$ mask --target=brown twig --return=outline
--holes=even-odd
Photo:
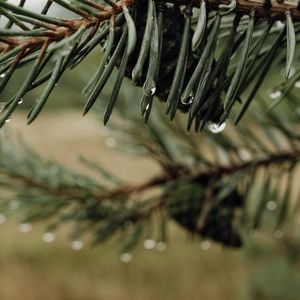
[[[41,182],[36,181],[25,176],[4,170],[0,170],[0,174],[12,179],[20,181],[23,185],[44,190],[56,195],[66,195],[67,197],[79,200],[83,200],[91,196],[98,200],[109,199],[113,199],[123,195],[129,195],[142,193],[161,186],[165,184],[187,179],[187,180],[196,181],[202,178],[214,178],[235,173],[244,170],[262,167],[266,167],[283,161],[300,160],[300,148],[292,151],[273,154],[266,158],[234,165],[235,166],[215,166],[210,169],[199,169],[195,171],[186,170],[186,172],[180,172],[177,174],[169,174],[163,173],[139,185],[127,186],[108,191],[98,190],[97,188],[91,189],[87,189],[72,187],[57,187]]]

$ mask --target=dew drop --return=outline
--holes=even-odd
[[[5,121],[5,123],[9,123],[11,120],[11,118],[7,118]]]
[[[32,229],[32,225],[29,223],[20,223],[18,227],[20,232],[23,233],[29,233]]]
[[[294,87],[296,88],[300,88],[300,80],[299,80],[295,82]]]
[[[156,90],[156,87],[155,86],[151,88],[150,93],[151,96],[155,94]]]
[[[6,74],[5,73],[1,73],[3,74],[0,74],[0,78],[5,78]]]
[[[246,149],[242,148],[238,150],[238,154],[241,160],[245,162],[248,162],[252,160],[252,156],[250,152]]]
[[[122,263],[129,263],[132,259],[132,255],[129,253],[124,253],[120,255],[120,259]]]
[[[194,98],[194,96],[192,92],[186,99],[181,99],[181,103],[184,105],[189,105],[193,102]]]
[[[0,224],[4,224],[7,220],[7,218],[4,214],[0,214]]]
[[[279,99],[277,98],[281,97],[282,93],[280,90],[272,90],[269,95],[271,99]]]
[[[82,249],[84,245],[82,240],[75,240],[71,242],[71,248],[76,251],[78,251],[82,250]]]
[[[202,250],[209,250],[210,246],[211,248],[211,243],[208,241],[203,241],[202,240],[201,245]]]
[[[162,252],[166,250],[167,248],[167,244],[165,242],[161,241],[157,243],[156,246],[157,251]]]
[[[277,203],[274,201],[268,201],[266,207],[267,205],[267,209],[270,211],[273,211],[277,209]]]
[[[285,24],[281,21],[279,20],[275,22],[275,26],[279,29],[283,29],[285,26]]]
[[[150,107],[150,106],[149,102],[146,106],[145,110],[148,111]]]
[[[146,239],[148,240],[145,240],[143,244],[145,249],[147,250],[151,250],[155,248],[156,244],[155,240],[151,239]]]
[[[20,202],[16,200],[11,200],[8,205],[10,210],[15,210],[19,208],[20,204]]]
[[[213,123],[208,126],[208,129],[213,133],[217,133],[221,132],[225,129],[226,125],[225,121],[224,123],[220,124],[220,125],[216,123]]]
[[[117,142],[115,138],[111,137],[107,137],[105,140],[105,145],[108,147],[112,148],[116,146],[117,144]]]
[[[23,102],[23,99],[22,97],[18,103],[20,106]]]
[[[47,243],[52,243],[55,239],[55,234],[51,232],[45,232],[42,237],[43,241]]]

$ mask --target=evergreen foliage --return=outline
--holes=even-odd
[[[9,137],[3,136],[0,146],[0,187],[11,191],[20,200],[25,222],[49,220],[49,232],[66,222],[74,222],[74,236],[93,232],[94,243],[102,242],[118,233],[122,233],[122,252],[130,251],[153,224],[155,218],[160,229],[157,238],[163,244],[167,238],[166,222],[171,218],[194,234],[204,238],[210,238],[227,246],[238,247],[242,245],[244,231],[260,228],[267,206],[278,207],[273,223],[275,230],[281,229],[289,213],[297,207],[298,188],[295,181],[300,153],[298,129],[299,114],[295,113],[298,107],[291,91],[300,76],[299,62],[299,29],[300,11],[297,2],[246,1],[242,0],[222,1],[207,0],[195,1],[175,0],[171,1],[137,0],[106,1],[76,0],[72,1],[48,0],[42,12],[38,13],[26,10],[24,0],[17,6],[7,1],[0,0],[1,17],[8,19],[5,28],[0,30],[0,75],[0,93],[4,90],[16,70],[30,64],[28,76],[12,98],[3,104],[0,115],[0,127],[5,124],[30,90],[45,84],[43,91],[28,114],[28,123],[32,123],[42,110],[59,80],[66,70],[76,68],[97,46],[102,45],[104,53],[95,73],[82,92],[87,98],[83,113],[87,113],[93,106],[109,80],[115,67],[118,71],[104,114],[104,125],[108,122],[114,109],[121,117],[117,124],[110,124],[124,144],[137,154],[150,157],[160,165],[162,174],[140,185],[132,186],[85,158],[80,159],[100,175],[99,179],[83,176],[53,162],[46,161],[21,142],[10,141]],[[270,71],[284,69],[284,79],[273,87],[271,96],[277,99],[271,103],[262,98],[256,105],[256,110],[248,112],[248,119],[236,126],[231,126],[227,120],[232,115],[237,124],[248,109]],[[140,111],[148,126],[140,126],[135,99],[115,107],[124,77],[129,77],[133,84],[142,87]],[[49,9],[54,3],[77,15],[71,19],[61,19],[49,15]],[[196,132],[204,130],[205,134],[199,137],[185,133],[193,127]],[[173,120],[178,110],[183,111],[173,124],[166,123],[165,116]],[[280,111],[273,109],[282,99],[286,100]],[[166,103],[153,105],[154,96]],[[130,125],[124,126],[123,120],[131,120]],[[226,125],[228,129],[219,135]]]

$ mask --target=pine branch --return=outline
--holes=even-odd
[[[255,135],[253,125],[236,128],[232,127],[222,135],[217,134],[204,136],[200,144],[210,145],[207,150],[198,147],[199,141],[193,137],[184,134],[184,129],[180,126],[166,126],[162,121],[163,116],[155,113],[156,121],[145,126],[138,126],[138,119],[129,127],[124,125],[122,120],[113,126],[116,138],[120,139],[119,143],[128,149],[123,141],[127,141],[133,151],[139,151],[143,146],[142,154],[155,160],[161,167],[161,173],[143,183],[136,185],[130,185],[88,160],[81,157],[82,162],[100,175],[99,179],[83,176],[53,162],[49,162],[40,157],[25,145],[17,146],[6,138],[4,143],[0,143],[0,184],[3,188],[11,191],[20,201],[24,217],[23,221],[30,222],[42,220],[50,223],[48,230],[54,230],[65,222],[71,222],[75,224],[74,234],[93,233],[95,243],[103,242],[118,233],[123,233],[124,239],[122,251],[129,251],[141,238],[144,226],[158,213],[160,222],[165,222],[165,216],[176,221],[189,231],[203,238],[210,238],[227,246],[238,247],[242,244],[242,232],[248,228],[257,229],[261,224],[267,206],[270,201],[279,207],[277,214],[273,216],[274,229],[281,228],[292,209],[291,191],[296,168],[299,164],[300,154],[299,138],[295,130],[299,121],[299,117],[283,125],[278,120],[278,115],[273,113],[264,118],[254,115],[255,124],[259,122],[264,130],[261,138]],[[130,108],[130,102],[128,108],[124,108],[119,112],[125,119],[136,114]],[[160,138],[163,131],[171,139],[166,142]],[[163,230],[159,235],[158,240],[166,240],[166,234]],[[283,184],[283,176],[289,176],[288,184]],[[244,215],[237,217],[236,213],[242,210]],[[284,141],[288,143],[288,147],[281,147]],[[219,159],[220,152],[225,159]]]
[[[166,115],[173,119],[178,110],[189,112],[187,123],[188,130],[194,123],[196,132],[202,130],[209,122],[222,123],[229,117],[233,108],[246,96],[243,107],[238,117],[239,121],[253,100],[272,66],[276,65],[280,69],[281,56],[286,54],[285,73],[285,84],[295,81],[291,72],[293,66],[297,67],[297,56],[299,28],[298,22],[300,13],[296,2],[290,1],[281,2],[232,0],[231,2],[210,0],[196,1],[181,1],[127,0],[117,2],[109,1],[101,5],[93,1],[75,1],[69,2],[62,0],[48,1],[41,15],[25,9],[21,0],[19,7],[2,0],[0,6],[3,16],[9,19],[9,26],[0,31],[0,73],[5,75],[0,84],[0,93],[6,87],[17,68],[34,62],[32,71],[20,91],[4,105],[0,118],[0,127],[3,126],[27,92],[47,82],[45,89],[28,115],[28,123],[32,123],[42,110],[60,78],[67,69],[77,67],[100,42],[107,41],[107,48],[98,69],[84,90],[87,100],[84,110],[85,115],[96,101],[109,79],[115,67],[119,68],[119,74],[105,113],[104,123],[106,124],[110,118],[125,76],[132,78],[133,82],[143,87],[144,96],[141,100],[141,114],[147,122],[150,115],[154,95],[167,102]],[[47,16],[48,9],[53,2],[78,15],[80,19],[61,19]],[[42,72],[49,63],[51,57],[55,57],[55,64],[51,71],[41,76]],[[286,21],[286,28],[280,29],[274,25],[276,20]],[[127,46],[127,53],[121,61],[120,55]],[[201,6],[198,21],[195,8]],[[11,27],[12,23],[21,28],[18,32]],[[179,5],[185,5],[185,10],[179,10]],[[197,24],[194,28],[192,24],[193,19]],[[217,50],[222,47],[221,55]],[[165,5],[174,3],[174,7]],[[223,40],[229,36],[227,43]]]

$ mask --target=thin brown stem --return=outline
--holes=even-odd
[[[0,170],[0,174],[1,174],[11,179],[17,180],[25,186],[44,190],[55,195],[64,195],[70,198],[84,201],[86,198],[91,196],[98,200],[107,199],[113,199],[123,195],[139,194],[164,185],[170,183],[185,179],[193,181],[203,178],[216,178],[225,175],[229,175],[238,172],[256,168],[265,167],[286,161],[300,160],[300,148],[292,151],[273,154],[266,158],[251,161],[231,166],[216,166],[212,168],[201,169],[194,171],[187,170],[183,173],[182,171],[177,174],[169,174],[163,173],[139,185],[127,186],[105,192],[96,188],[88,189],[65,186],[61,187],[57,187],[41,182],[36,181],[25,176],[4,170]]]

